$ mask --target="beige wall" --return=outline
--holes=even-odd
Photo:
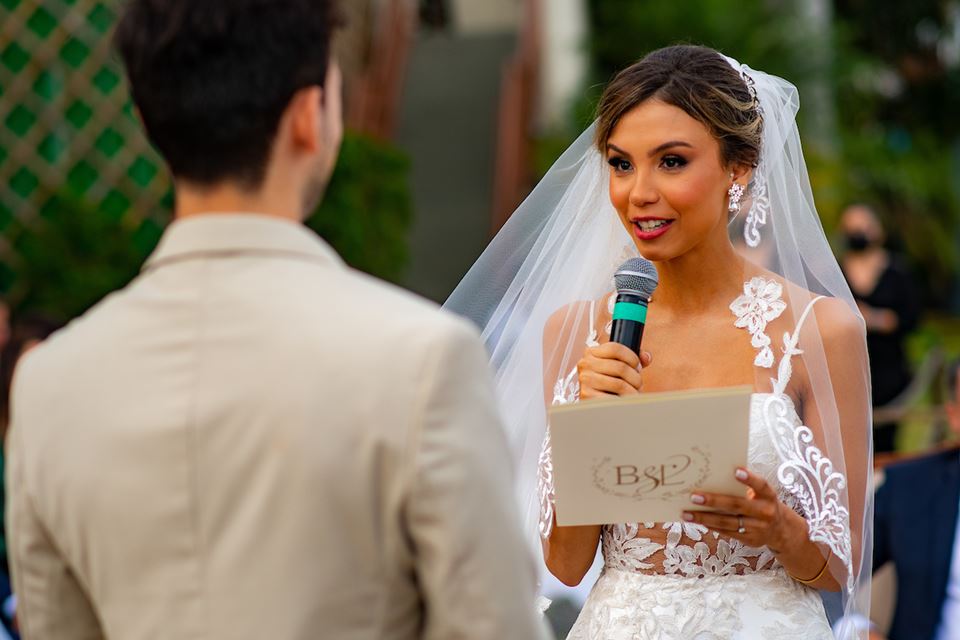
[[[374,3],[370,0],[352,0],[340,4],[346,16],[347,25],[337,36],[335,43],[335,50],[348,83],[353,78],[364,68],[368,53],[368,48],[371,40]]]
[[[538,124],[546,129],[567,127],[573,102],[582,94],[588,67],[587,39],[588,35],[588,21],[586,0],[548,0],[540,5],[543,9],[541,17],[540,90]]]
[[[522,0],[450,0],[453,22],[457,31],[464,34],[487,33],[517,30],[522,13]]]

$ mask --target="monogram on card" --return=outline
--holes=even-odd
[[[732,477],[737,466],[745,466],[749,441],[749,416],[752,391],[748,386],[705,390],[642,394],[636,397],[586,402],[551,408],[550,415],[556,516],[559,526],[643,522],[670,522],[680,520],[682,511],[694,508],[689,499],[693,488],[742,496],[745,488]]]

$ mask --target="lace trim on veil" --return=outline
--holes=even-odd
[[[853,591],[855,579],[852,565],[850,515],[841,498],[848,483],[843,473],[835,470],[833,463],[814,442],[813,430],[802,424],[795,426],[789,418],[793,408],[786,403],[786,386],[792,375],[792,356],[804,353],[798,346],[801,329],[814,304],[824,297],[820,296],[810,302],[801,317],[793,334],[784,334],[784,352],[774,384],[774,392],[765,399],[762,412],[769,436],[781,461],[777,475],[783,489],[791,495],[798,509],[808,522],[810,541],[826,544],[847,569],[847,591]]]

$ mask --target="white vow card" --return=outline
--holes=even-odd
[[[643,394],[634,397],[592,401],[552,407],[550,414],[556,517],[559,526],[619,523],[681,521],[682,511],[697,508],[690,501],[691,490],[698,488],[711,492],[745,496],[745,487],[734,479],[735,468],[747,463],[751,393],[750,386],[702,390]]]

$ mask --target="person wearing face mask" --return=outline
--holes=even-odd
[[[856,204],[848,207],[842,215],[840,225],[845,243],[845,250],[841,260],[841,267],[866,324],[874,407],[882,406],[894,400],[909,384],[911,376],[904,348],[905,337],[917,326],[921,307],[916,291],[917,285],[901,260],[884,247],[885,233],[877,215],[868,205]],[[898,423],[874,423],[874,450],[878,453],[894,451]]]

